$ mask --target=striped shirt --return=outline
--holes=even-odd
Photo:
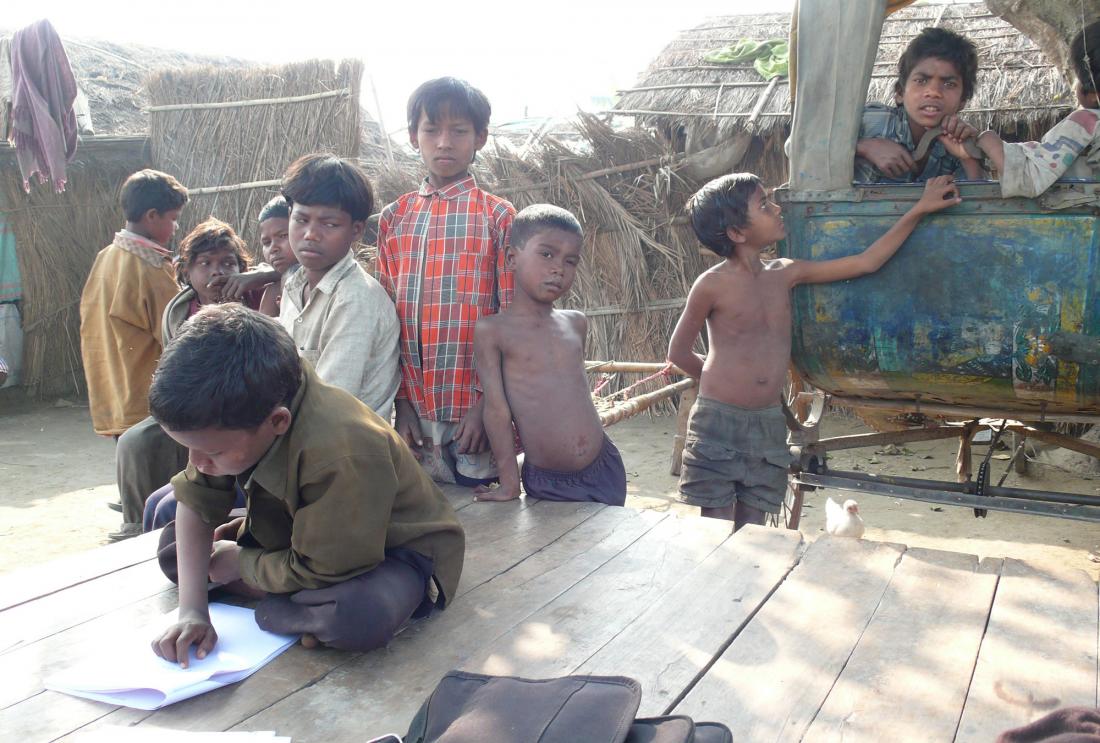
[[[510,303],[513,290],[512,274],[505,271],[505,250],[515,209],[509,202],[480,190],[471,176],[436,190],[425,180],[418,191],[405,194],[382,210],[378,230],[378,272],[380,281],[395,302],[401,330],[401,384],[396,398],[410,401],[420,418],[443,422],[459,422],[477,398],[473,348],[474,325],[480,317],[497,312]]]
[[[940,175],[953,175],[960,180],[969,178],[959,159],[949,154],[941,141],[936,139],[929,148],[924,168],[919,174],[910,172],[903,177],[896,179],[882,173],[868,160],[856,156],[853,180],[858,183],[904,183],[923,182]],[[917,144],[913,138],[907,113],[902,105],[889,106],[884,104],[875,103],[866,105],[863,113],[858,139],[883,138],[900,144],[911,153],[916,150]]]

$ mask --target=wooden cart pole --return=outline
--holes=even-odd
[[[670,474],[679,476],[682,464],[682,456],[686,440],[686,433],[689,414],[698,394],[698,387],[692,387],[681,394],[677,412],[676,429],[671,457]]]

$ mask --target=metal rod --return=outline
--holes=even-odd
[[[960,483],[895,476],[873,475],[857,472],[828,470],[820,476],[833,477],[868,483],[963,494],[974,495],[975,483],[971,481]],[[1035,500],[1049,502],[1100,507],[1100,496],[1092,496],[1069,493],[1041,491],[1007,487],[989,487],[985,490],[989,495],[1012,499]]]
[[[799,473],[792,478],[798,484],[882,495],[946,505],[1066,518],[1079,521],[1100,522],[1100,508],[1090,505],[1074,505],[998,497],[981,497],[971,494],[865,482],[844,477]]]

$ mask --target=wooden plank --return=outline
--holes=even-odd
[[[840,677],[802,740],[806,742],[843,740],[847,743],[920,740],[947,741],[955,735],[992,602],[1002,560],[978,560],[975,556],[912,548],[905,553],[875,615],[860,638]]]
[[[361,741],[387,732],[404,731],[417,708],[447,671],[455,667],[622,552],[665,519],[667,515],[609,507],[495,579],[477,587],[443,613],[399,636],[385,652],[368,653],[337,669],[316,684],[303,689],[245,720],[237,729],[256,730],[272,729],[293,737],[295,743]]]
[[[14,643],[0,652],[0,657],[21,645],[29,644],[134,602],[150,598],[175,587],[164,575],[155,559],[137,564],[79,584],[62,591],[38,598],[0,613],[0,638]]]
[[[391,654],[393,647],[419,634],[423,625],[429,627],[456,614],[463,601],[458,597],[450,609],[425,622],[416,623],[397,638],[389,649],[364,655],[331,650],[310,651],[298,646],[293,647],[256,675],[238,684],[163,709],[145,718],[150,725],[195,730],[223,730],[243,721],[305,687],[310,687],[348,663],[363,658],[370,665]],[[606,511],[613,513],[599,522],[605,524],[614,519],[617,512],[628,513],[625,509],[610,509],[598,504],[554,504],[535,502],[531,505],[522,501],[500,504],[475,504],[477,508],[464,508],[457,512],[467,531],[467,568],[470,574],[483,576],[460,584],[459,595],[489,581],[527,556],[557,543]],[[50,731],[53,738],[78,730],[97,719],[73,717]],[[119,709],[101,720],[98,724],[129,724],[134,722],[132,710]],[[0,712],[0,729],[4,728],[9,718],[21,720],[23,704]]]
[[[610,640],[628,628],[635,619],[731,537],[732,523],[714,519],[682,517],[669,518],[594,573],[461,664],[462,669],[497,675],[519,675],[527,677],[553,677],[572,673]]]
[[[822,536],[811,544],[794,570],[710,669],[672,712],[725,723],[733,731],[735,740],[754,741],[798,740],[827,696],[887,588],[904,546]]]
[[[955,740],[963,742],[993,741],[1004,730],[1025,725],[1055,709],[1066,706],[1095,706],[1097,678],[1098,585],[1081,570],[1051,571],[1016,560],[1006,560],[1003,568]]]
[[[155,558],[159,532],[154,532],[92,550],[85,551],[0,576],[0,611],[127,567]]]
[[[625,675],[636,679],[642,684],[643,694],[639,716],[655,716],[663,713],[727,645],[747,620],[767,599],[801,557],[803,543],[799,531],[747,526],[724,542],[671,590],[578,668],[576,672],[598,675]]]

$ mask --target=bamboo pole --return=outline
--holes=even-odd
[[[388,162],[391,168],[394,166],[394,157],[390,139],[387,134],[382,111],[374,80],[372,74],[368,76],[370,84],[373,98],[378,117],[379,130],[381,135],[387,156]]]
[[[653,373],[668,369],[671,374],[687,376],[679,367],[665,362],[629,362],[589,360],[585,362],[585,371],[589,373],[609,373],[613,372],[626,373]]]
[[[188,188],[188,196],[218,193],[230,192],[261,188],[268,188],[281,186],[282,181],[278,179],[274,180],[257,181],[245,183],[212,187]]]
[[[687,301],[684,297],[661,300],[656,300],[634,308],[630,308],[619,305],[614,305],[592,308],[582,308],[581,311],[588,317],[611,315],[617,315],[676,309],[683,307]]]
[[[157,112],[245,107],[309,101],[342,96],[350,94],[350,87],[341,89],[304,95],[275,98],[202,103],[172,104],[147,107],[145,112]]]
[[[692,388],[696,386],[697,380],[690,378],[686,378],[652,392],[632,398],[606,411],[599,414],[601,425],[607,427],[646,410],[655,403]]]
[[[573,182],[592,180],[603,176],[636,170],[661,164],[676,165],[684,158],[679,157],[671,158],[661,156],[641,161],[597,170],[569,179]],[[553,182],[548,181],[515,187],[495,189],[494,193],[498,195],[505,195],[553,187]]]
[[[715,114],[708,112],[690,112],[637,109],[602,110],[600,114],[613,115],[629,115],[633,116],[640,115],[669,116],[719,118],[748,118],[753,115],[749,112],[723,112]],[[762,112],[757,117],[790,117],[790,112]],[[974,109],[967,109],[968,114]]]

